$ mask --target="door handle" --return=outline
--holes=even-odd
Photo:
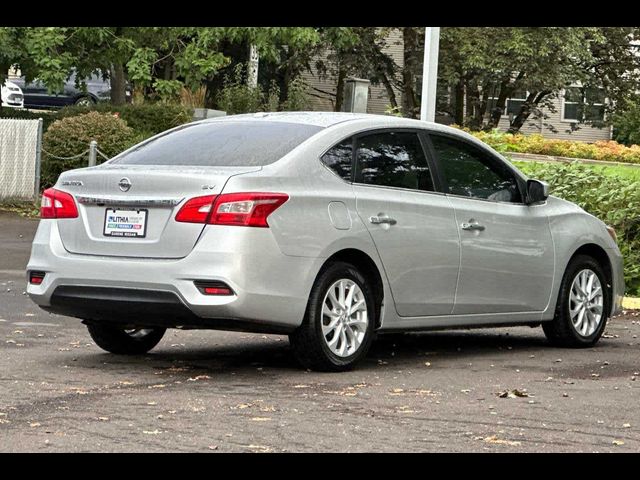
[[[476,222],[466,222],[461,224],[461,229],[471,231],[475,230],[479,231],[483,231],[485,230],[485,226],[480,224]]]
[[[396,220],[390,217],[386,216],[371,216],[370,218],[369,216],[369,221],[373,224],[385,224],[394,225],[398,222]]]

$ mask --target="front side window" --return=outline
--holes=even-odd
[[[329,168],[346,181],[351,182],[352,180],[352,156],[353,150],[352,146],[353,140],[349,138],[336,145],[326,152],[321,158],[322,162]]]
[[[447,183],[450,194],[497,201],[518,203],[522,200],[515,175],[508,167],[492,157],[486,152],[470,144],[448,137],[437,135],[431,135],[432,143],[439,161],[440,167]]]
[[[428,191],[434,190],[430,169],[419,138],[416,132],[382,132],[359,137],[356,142],[357,150],[356,174],[355,182],[365,184]]]

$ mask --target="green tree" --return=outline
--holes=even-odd
[[[552,100],[558,96],[562,89],[577,81],[587,88],[600,88],[609,100],[608,111],[637,89],[639,78],[637,70],[640,62],[630,41],[637,36],[638,29],[630,27],[575,27],[571,28],[549,27],[499,27],[467,28],[453,27],[441,29],[439,80],[454,92],[451,110],[457,123],[476,129],[491,129],[496,127],[506,109],[506,100],[517,91],[528,91],[527,97],[511,121],[510,131],[514,133],[520,130],[530,116],[541,116],[543,107],[553,109]],[[467,104],[467,116],[464,115],[463,103]]]

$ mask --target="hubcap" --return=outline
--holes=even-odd
[[[364,339],[367,330],[368,322],[366,299],[360,287],[353,281],[349,279],[340,279],[329,288],[323,300],[321,316],[321,323],[323,336],[331,352],[340,357],[347,357],[354,354],[360,347]]]
[[[146,336],[152,332],[152,329],[147,329],[142,328],[138,329],[126,329],[124,330],[126,334],[133,338],[142,338]]]
[[[570,318],[577,332],[582,336],[587,337],[591,335],[596,331],[602,320],[603,314],[603,292],[600,280],[596,274],[591,269],[583,269],[575,277],[571,286],[569,305]]]

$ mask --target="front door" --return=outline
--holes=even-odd
[[[381,258],[387,276],[398,315],[407,317],[452,314],[459,264],[459,241],[454,212],[447,197],[435,191],[431,167],[425,155],[420,136],[416,131],[385,131],[358,136],[355,140],[356,156],[354,184],[357,211],[370,233]]]
[[[501,159],[487,150],[450,136],[429,134],[447,194],[455,210],[457,226],[459,230],[461,250],[460,273],[457,290],[454,314],[494,313],[543,311],[548,304],[551,292],[554,268],[554,251],[545,204],[527,206],[523,201],[522,186],[513,170]]]

